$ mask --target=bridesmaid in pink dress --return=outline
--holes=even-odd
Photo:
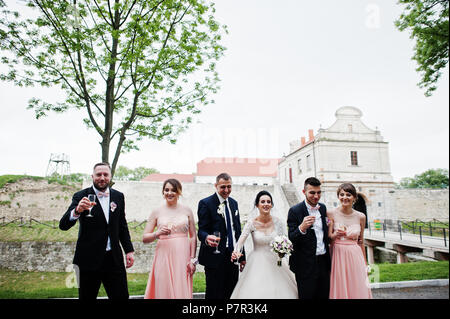
[[[150,243],[158,239],[146,289],[144,299],[191,299],[192,295],[193,275],[195,271],[197,262],[196,256],[196,234],[194,218],[191,209],[178,203],[178,199],[181,194],[182,187],[179,181],[175,179],[169,179],[163,183],[163,193],[166,203],[152,212],[149,218],[144,232],[143,239],[143,243]],[[154,232],[155,227],[158,229]]]
[[[366,218],[364,214],[353,209],[352,206],[357,197],[357,193],[355,187],[349,183],[345,183],[339,186],[337,193],[341,206],[326,213],[330,221],[329,230],[329,237],[332,244],[332,260],[330,290],[330,299],[372,299],[367,272],[367,268],[365,252],[363,241],[365,222]]]

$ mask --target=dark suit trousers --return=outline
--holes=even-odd
[[[117,300],[118,299],[128,299],[129,297],[127,284],[126,271],[123,266],[117,266],[115,263],[111,252],[106,252],[101,268],[95,271],[89,271],[80,269],[79,288],[79,300],[87,300],[96,299],[102,282],[109,299]]]
[[[235,265],[231,260],[231,253],[227,248],[225,252],[225,261],[216,268],[205,267],[206,284],[205,299],[230,299],[232,293],[237,283],[239,276],[239,266]]]
[[[306,278],[300,278],[298,271],[295,274],[298,290],[299,295],[299,299],[329,299],[330,279],[330,273],[327,268],[327,261],[325,256],[316,256],[317,261],[313,276]]]

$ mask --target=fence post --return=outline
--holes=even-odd
[[[400,238],[401,241],[402,239],[402,230],[401,221],[398,221],[398,227]]]
[[[429,222],[430,230],[430,237],[432,237],[432,224],[433,223]]]
[[[385,229],[386,231],[385,219],[383,222],[383,236],[385,239]]]
[[[445,230],[447,229],[443,228],[444,241],[445,247],[447,247],[446,236],[446,231]]]
[[[421,244],[422,242],[422,226],[419,226],[420,240]]]

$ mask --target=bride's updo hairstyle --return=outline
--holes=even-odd
[[[163,184],[162,193],[164,193],[164,189],[165,189],[167,183],[169,183],[173,188],[175,193],[180,196],[182,195],[182,186],[180,182],[176,179],[167,179]]]
[[[257,207],[259,203],[261,197],[265,195],[269,196],[271,200],[272,204],[272,208],[274,205],[273,200],[271,195],[268,191],[262,190],[264,191],[260,191],[257,195],[255,201],[255,207]]]

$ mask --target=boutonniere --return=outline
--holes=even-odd
[[[237,209],[234,214],[234,216],[236,216],[240,213],[239,212]]]
[[[115,202],[111,202],[110,205],[111,212],[114,212],[117,207],[117,204]]]
[[[225,217],[225,204],[223,203],[221,203],[218,207],[217,213],[223,218]]]

